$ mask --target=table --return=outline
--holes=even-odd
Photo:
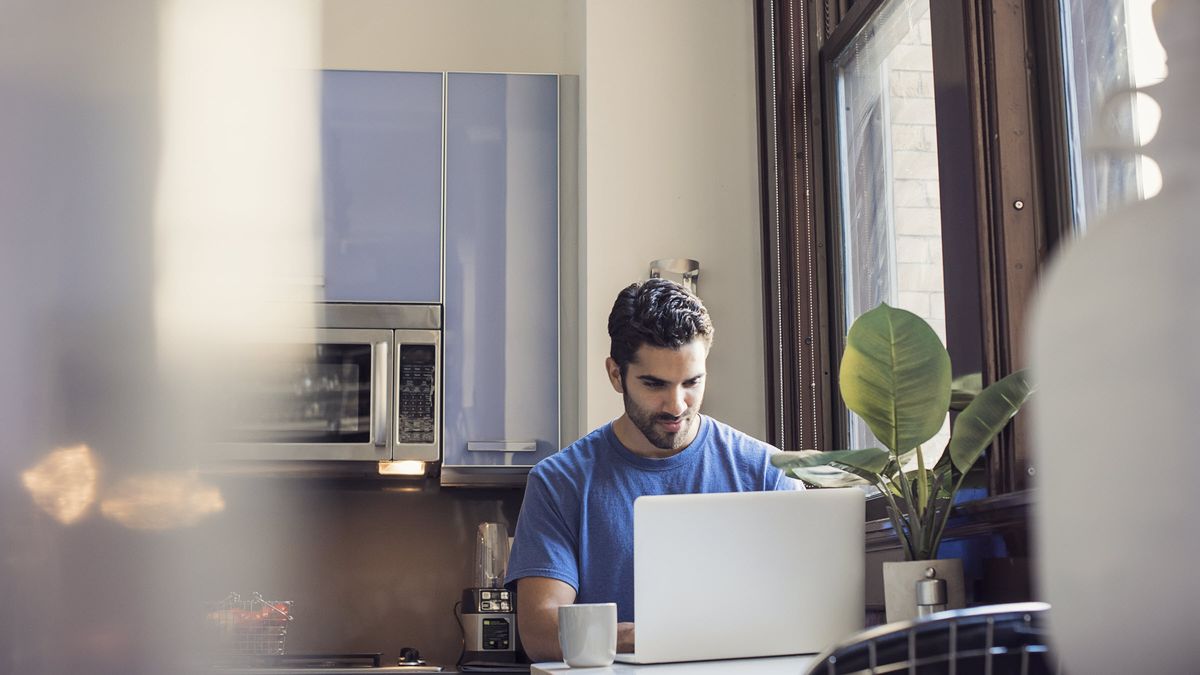
[[[607,667],[573,669],[561,662],[534,663],[531,669],[532,675],[563,675],[570,672],[579,675],[716,675],[722,673],[732,673],[754,675],[804,675],[816,657],[811,655],[801,656],[772,657],[642,665],[615,663]]]

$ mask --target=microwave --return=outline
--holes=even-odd
[[[442,312],[440,305],[403,305],[324,303],[316,308],[315,329],[304,331],[305,340],[285,339],[256,347],[255,362],[237,370],[239,376],[227,377],[229,393],[221,413],[214,460],[335,460],[436,462],[440,459],[441,429]]]

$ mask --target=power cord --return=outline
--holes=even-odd
[[[462,600],[456,602],[452,610],[460,630],[460,654],[456,663],[456,668],[461,670],[462,662],[465,655],[465,628],[462,622],[460,610],[462,605]]]

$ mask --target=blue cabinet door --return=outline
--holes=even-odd
[[[558,76],[450,73],[447,82],[446,181],[446,287],[444,341],[444,463],[447,467],[530,466],[559,448],[558,207]]]
[[[339,71],[322,72],[322,179],[324,208],[325,300],[343,302],[409,302],[436,303],[441,301],[441,161],[443,75],[439,73]]]

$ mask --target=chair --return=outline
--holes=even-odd
[[[809,675],[879,675],[904,672],[925,675],[947,674],[964,675],[976,673],[1018,673],[1022,675],[1048,675],[1061,673],[1057,661],[1049,651],[1046,618],[1050,607],[1047,603],[1030,602],[995,605],[941,612],[913,621],[898,622],[868,629],[820,654],[809,669]]]

